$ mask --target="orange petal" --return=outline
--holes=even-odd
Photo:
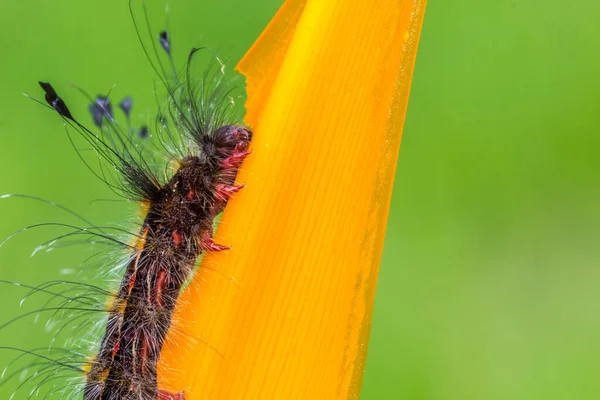
[[[187,399],[326,399],[358,398],[365,363],[373,302],[395,170],[417,46],[426,0],[288,0],[237,68],[247,76],[248,97],[246,122],[254,128],[253,151],[242,167],[238,181],[247,185],[229,204],[222,219],[215,242],[232,246],[230,251],[206,254],[196,277],[182,296],[160,363],[160,385],[173,391],[185,390]]]

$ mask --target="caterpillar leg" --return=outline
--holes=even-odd
[[[225,169],[238,168],[242,162],[252,151],[244,151],[236,148],[233,154],[220,162],[220,167]]]
[[[200,239],[202,247],[207,250],[217,252],[227,250],[231,249],[230,248],[230,246],[221,245],[216,243],[213,241],[211,232],[205,232],[205,233],[201,235],[201,239]]]
[[[232,197],[235,193],[239,192],[241,189],[245,187],[245,184],[234,185],[216,184],[215,187],[215,191],[217,195],[220,199],[225,201]]]
[[[172,393],[165,390],[159,390],[158,395],[156,400],[185,400],[185,395],[183,391],[176,393]]]

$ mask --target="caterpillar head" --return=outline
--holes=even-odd
[[[252,133],[248,128],[235,125],[226,125],[213,132],[212,139],[215,151],[219,158],[224,159],[247,151],[250,142],[252,138]]]

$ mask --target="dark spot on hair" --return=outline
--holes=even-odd
[[[169,57],[171,57],[171,48],[170,37],[167,31],[161,31],[159,34],[159,41],[161,45]]]
[[[89,106],[89,110],[93,118],[94,123],[97,127],[101,127],[103,119],[104,118],[112,119],[112,107],[110,101],[107,97],[101,96],[97,96],[95,102]]]
[[[146,139],[149,135],[148,127],[145,125],[143,125],[140,129],[138,133],[138,136],[143,139]]]
[[[130,117],[130,115],[133,104],[133,100],[131,96],[126,96],[119,104],[119,108],[122,110],[128,120]]]
[[[57,94],[53,88],[49,83],[40,81],[39,84],[45,92],[45,99],[48,104],[56,111],[62,116],[71,120],[75,121],[70,112],[68,108],[64,102]]]

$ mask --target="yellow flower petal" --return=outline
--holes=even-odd
[[[233,246],[228,252],[206,254],[196,277],[183,294],[160,362],[160,385],[171,390],[185,390],[188,399],[342,399],[359,397],[366,355],[374,296],[396,163],[419,36],[426,0],[288,0],[237,68],[247,76],[247,123],[254,129],[253,152],[245,162],[237,180],[248,185],[227,205],[215,241]]]

